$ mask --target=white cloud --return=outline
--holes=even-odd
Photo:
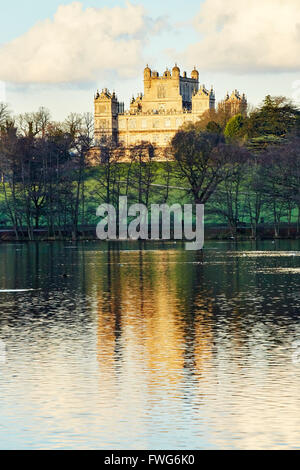
[[[201,7],[199,14],[195,19],[194,24],[201,37],[199,42],[188,47],[184,54],[184,58],[191,66],[195,63],[208,70],[220,70],[240,73],[263,72],[279,72],[296,71],[300,69],[300,15],[299,0],[205,0]]]
[[[146,18],[143,7],[127,3],[126,7],[103,8],[88,8],[84,10],[81,2],[75,2],[68,5],[61,5],[57,10],[53,20],[48,19],[38,23],[23,35],[0,47],[0,80],[18,83],[53,83],[76,82],[88,82],[99,78],[99,74],[115,71],[122,77],[131,77],[141,63],[141,56],[144,42],[147,32],[156,25]]]

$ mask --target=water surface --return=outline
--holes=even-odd
[[[0,357],[0,449],[82,449],[199,449],[300,448],[300,365],[295,347],[300,339],[300,241],[288,242],[240,243],[208,242],[203,252],[186,252],[181,244],[137,243],[112,244],[96,242],[73,245],[69,243],[0,244],[0,339],[7,350]]]

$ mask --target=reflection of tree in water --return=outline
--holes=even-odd
[[[253,274],[243,258],[224,259],[223,254],[219,265],[215,263],[215,256],[198,253],[188,254],[184,251],[169,251],[149,252],[140,250],[136,252],[123,252],[107,265],[107,279],[100,284],[98,290],[103,298],[102,288],[106,293],[107,304],[103,307],[103,300],[98,302],[98,319],[101,338],[99,345],[99,357],[108,359],[105,348],[101,349],[104,339],[103,320],[109,323],[107,339],[116,345],[109,348],[111,361],[121,360],[125,353],[148,372],[151,383],[158,384],[164,379],[173,384],[179,384],[185,372],[189,372],[193,376],[202,377],[205,370],[212,366],[212,357],[223,351],[231,351],[232,361],[241,362],[241,351],[246,355],[253,347],[253,330],[257,322],[268,323],[275,314],[275,322],[279,322],[280,303],[273,302],[271,312],[268,306],[271,298],[258,295],[258,290],[263,288],[268,281]],[[280,339],[276,327],[268,331],[269,341],[274,344]],[[288,299],[283,288],[282,293],[288,303]],[[289,321],[285,325],[289,329]]]
[[[180,409],[188,409],[191,414],[191,425],[203,436],[203,421],[207,418],[219,435],[210,434],[221,447],[227,430],[234,430],[244,446],[251,446],[253,436],[262,435],[263,444],[270,445],[275,432],[279,432],[284,443],[295,443],[299,434],[297,423],[299,407],[297,371],[290,358],[289,345],[299,334],[299,275],[270,273],[269,269],[296,266],[298,261],[292,257],[247,254],[249,243],[241,253],[233,244],[230,251],[205,249],[204,253],[189,253],[174,246],[167,250],[143,250],[144,244],[130,244],[131,252],[119,250],[118,244],[81,245],[32,245],[0,247],[1,253],[0,277],[3,288],[37,287],[41,290],[15,295],[2,294],[0,298],[0,337],[8,346],[8,354],[22,353],[21,359],[15,363],[31,397],[45,414],[44,404],[52,401],[51,413],[63,420],[71,418],[78,407],[98,418],[94,432],[99,435],[99,423],[107,422],[114,435],[125,435],[121,419],[130,414],[132,433],[144,432],[145,421],[152,419],[152,410],[159,414],[168,413],[176,421]],[[31,386],[31,374],[42,380],[38,388]],[[151,415],[144,419],[143,412]],[[57,406],[57,393],[61,402]]]

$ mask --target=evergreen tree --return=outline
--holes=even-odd
[[[250,115],[247,125],[249,138],[252,138],[271,135],[279,137],[285,137],[289,134],[296,131],[299,127],[300,111],[291,101],[284,97],[272,97],[268,95],[261,106]]]
[[[225,127],[224,136],[230,140],[238,140],[245,136],[247,132],[246,124],[247,122],[247,118],[246,118],[240,114],[238,114],[230,119]]]

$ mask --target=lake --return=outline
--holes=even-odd
[[[300,241],[235,242],[206,242],[204,252],[187,252],[181,243],[115,243],[93,242],[78,244],[66,243],[0,244],[0,404],[0,449],[7,449],[233,449],[300,449]]]

